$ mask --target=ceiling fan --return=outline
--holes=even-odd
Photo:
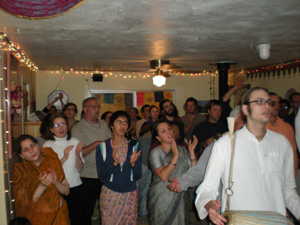
[[[150,66],[152,69],[151,68],[150,72],[154,72],[155,75],[161,75],[167,78],[168,77],[170,77],[170,73],[174,71],[173,70],[181,68],[180,66],[174,64],[170,64],[170,61],[168,60],[157,59],[155,60],[151,60],[150,62]]]

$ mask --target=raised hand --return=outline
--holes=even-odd
[[[224,217],[217,213],[217,211],[221,206],[221,202],[218,200],[211,200],[213,201],[209,201],[205,206],[206,209],[209,215],[210,220],[215,224],[218,225],[224,225],[227,221]]]
[[[141,151],[137,152],[138,151],[134,151],[130,158],[130,163],[132,167],[134,167],[136,162],[141,154]]]
[[[66,160],[67,160],[70,152],[73,148],[75,146],[72,145],[70,146],[68,146],[68,147],[64,149],[64,157],[62,157]]]
[[[247,86],[242,83],[246,80],[246,77],[240,76],[238,76],[236,80],[236,81],[235,85],[236,89],[239,89],[245,87]]]
[[[82,150],[83,146],[83,143],[81,142],[79,143],[78,144],[76,147],[75,151],[76,155],[79,155]]]
[[[179,192],[181,191],[181,189],[177,178],[173,178],[175,179],[168,179],[170,180],[168,181],[172,183],[167,186],[170,191]]]
[[[198,143],[198,140],[196,136],[194,134],[193,137],[193,143],[191,138],[189,141],[188,148],[189,152],[194,152],[195,149]]]

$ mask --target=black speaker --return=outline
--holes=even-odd
[[[103,74],[93,74],[93,78],[92,76],[93,82],[102,82],[103,80]]]

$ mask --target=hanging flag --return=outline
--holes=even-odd
[[[165,99],[169,99],[169,100],[173,101],[173,95],[171,91],[164,91],[163,94],[164,92],[164,97]]]
[[[144,92],[138,92],[136,93],[137,97],[137,106],[141,106],[144,105]]]
[[[114,104],[114,94],[104,94],[104,103],[110,104]]]
[[[144,92],[144,103],[149,105],[153,105],[155,101],[155,97],[154,92]]]
[[[162,91],[158,91],[154,93],[155,97],[155,102],[160,102],[164,99],[164,95]]]
[[[114,99],[114,105],[121,106],[125,106],[125,103],[124,94],[115,94]]]

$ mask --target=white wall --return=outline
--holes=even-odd
[[[174,89],[176,102],[175,103],[179,111],[179,115],[184,115],[183,104],[188,97],[193,97],[199,100],[210,100],[210,75],[192,76],[177,76],[173,75],[167,79],[166,85],[160,88],[157,87],[152,84],[152,78],[148,77],[144,78],[143,77],[129,78],[110,76],[103,78],[103,82],[93,82],[90,74],[84,74],[72,72],[62,72],[38,71],[36,75],[36,90],[37,110],[42,110],[47,104],[47,97],[51,92],[57,88],[57,90],[64,90],[69,96],[69,101],[74,103],[78,106],[78,110],[80,113],[82,100],[88,96],[88,89],[99,89],[136,90],[153,90]],[[62,75],[64,79],[60,79]],[[218,83],[217,78],[215,83]]]

